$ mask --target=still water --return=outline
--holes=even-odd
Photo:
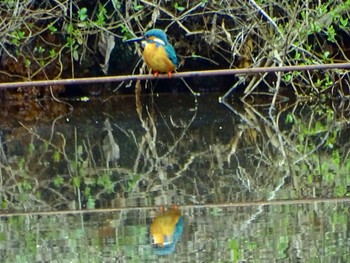
[[[241,101],[229,100],[219,103],[219,94],[203,94],[196,98],[188,94],[141,94],[103,98],[83,98],[79,100],[62,102],[52,101],[42,102],[35,114],[29,115],[20,110],[9,119],[2,115],[1,144],[0,155],[1,167],[0,262],[321,262],[347,262],[350,254],[350,196],[349,125],[347,108],[343,105],[291,102],[281,99],[272,108],[267,97],[263,101],[253,100]],[[156,231],[171,232],[157,245]],[[177,208],[179,213],[166,212]]]

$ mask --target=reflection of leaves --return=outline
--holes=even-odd
[[[277,191],[284,196],[283,188],[288,186],[288,182],[283,179],[281,183],[276,183],[283,178],[287,178],[288,174],[295,174],[292,179],[295,192],[286,196],[297,198],[321,196],[343,196],[347,193],[344,185],[349,185],[346,181],[348,171],[345,164],[340,164],[344,158],[344,150],[340,150],[339,145],[341,126],[335,121],[336,115],[334,110],[325,104],[319,104],[310,106],[297,102],[292,110],[283,109],[283,105],[279,105],[280,111],[273,115],[266,116],[265,109],[260,109],[250,104],[246,103],[245,113],[240,108],[232,106],[233,111],[245,122],[239,126],[243,133],[237,146],[230,157],[236,158],[240,172],[236,172],[240,179],[243,187],[244,182],[249,182],[249,189],[255,190],[257,179],[259,177],[259,189],[263,182],[268,182],[264,189],[271,189],[271,180],[278,186],[270,193],[271,198],[277,195]],[[255,134],[254,142],[247,140],[247,132],[253,130]],[[242,158],[239,153],[242,149],[246,151],[247,158]],[[241,177],[241,171],[244,171],[243,181]],[[284,155],[278,154],[284,151]]]
[[[346,188],[347,182],[343,181],[347,177],[348,171],[345,164],[340,163],[343,158],[342,151],[338,144],[340,137],[340,127],[334,124],[335,112],[323,104],[319,104],[312,108],[312,111],[302,114],[294,114],[293,118],[294,120],[293,132],[290,138],[293,138],[293,144],[302,156],[296,154],[297,160],[294,168],[299,175],[298,183],[300,187],[306,189],[311,185],[314,189],[312,195],[323,195],[344,196],[346,193]],[[314,186],[322,181],[322,189]],[[303,195],[308,195],[307,191],[303,191]],[[299,181],[301,177],[305,180]]]
[[[87,209],[95,209],[96,208],[95,205],[95,199],[90,196],[88,199],[87,204]]]
[[[111,172],[106,171],[101,175],[98,177],[97,184],[103,186],[107,193],[110,193],[114,191],[113,186],[113,184],[111,180]]]
[[[241,255],[240,250],[239,241],[235,239],[232,239],[230,242],[230,248],[232,252],[230,253],[234,256],[233,257],[234,262],[238,262],[239,259],[241,259]]]
[[[345,160],[347,149],[340,150],[338,146],[341,127],[333,126],[335,116],[330,113],[322,114],[321,109],[316,116],[313,110],[295,108],[289,117],[283,112],[277,112],[280,133],[263,114],[252,108],[240,115],[241,121],[228,117],[221,124],[218,118],[212,125],[208,123],[209,118],[194,111],[181,111],[167,105],[165,111],[155,95],[149,104],[149,97],[141,96],[141,89],[136,97],[138,117],[133,110],[134,118],[123,135],[115,133],[112,128],[124,125],[123,120],[116,116],[118,122],[107,121],[101,130],[101,114],[98,127],[79,125],[75,137],[70,129],[62,133],[58,130],[52,129],[52,135],[43,129],[27,129],[27,134],[32,135],[26,141],[24,148],[24,156],[16,157],[11,173],[6,170],[6,176],[14,181],[20,182],[27,179],[28,185],[20,185],[21,189],[31,193],[50,191],[50,199],[39,201],[61,208],[67,207],[72,202],[89,202],[89,197],[96,201],[96,207],[108,206],[117,193],[123,201],[117,206],[129,206],[136,199],[131,197],[147,196],[147,200],[142,200],[143,204],[148,205],[155,200],[157,204],[178,200],[189,203],[226,202],[242,198],[266,198],[272,196],[287,198],[295,197],[300,198],[329,194],[344,195],[349,181],[344,175],[349,171],[350,163]],[[103,145],[112,143],[123,149],[123,162],[110,168],[105,162],[107,158],[103,149]],[[33,143],[35,149],[29,156],[28,143]],[[274,143],[277,136],[283,137],[282,144]],[[286,126],[284,117],[294,119]],[[290,180],[283,180],[288,173],[293,173]],[[6,200],[6,204],[12,209],[14,202]],[[286,153],[286,158],[280,154],[282,146]],[[9,186],[3,186],[7,191],[14,192]],[[331,142],[334,147],[323,147]],[[81,193],[80,200],[76,194]],[[40,168],[40,163],[46,164]]]
[[[131,179],[129,181],[128,179],[127,186],[127,191],[130,192],[135,188],[141,177],[139,174],[133,174]]]

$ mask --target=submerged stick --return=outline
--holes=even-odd
[[[303,71],[308,71],[334,69],[350,69],[350,63],[334,63],[332,64],[303,65],[276,67],[264,67],[250,68],[228,69],[209,70],[199,71],[191,71],[175,73],[172,74],[172,79],[181,78],[215,76],[237,75],[246,74],[256,74],[269,72],[273,73],[274,72]],[[0,83],[0,89],[6,89],[22,87],[32,87],[62,85],[76,85],[98,83],[117,82],[139,80],[168,79],[167,74],[162,74],[157,77],[150,74],[145,74],[141,75],[125,75],[117,76],[95,77],[67,79],[49,80],[44,80],[21,82],[14,82]]]

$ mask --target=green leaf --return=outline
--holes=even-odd
[[[331,26],[328,27],[327,33],[328,37],[327,40],[331,42],[334,42],[335,40],[336,33],[334,28],[332,24]]]
[[[79,19],[82,21],[85,21],[86,20],[88,16],[87,15],[87,8],[83,7],[85,8],[80,9],[78,12]]]
[[[79,55],[77,51],[75,50],[73,50],[73,57],[75,61],[78,61],[79,59]]]
[[[289,74],[285,74],[284,77],[285,82],[290,82],[292,78],[292,74],[288,73]]]
[[[185,7],[179,6],[180,5],[176,2],[174,5],[175,9],[179,11],[180,12],[184,11],[185,9]]]
[[[70,37],[67,37],[67,44],[69,47],[73,46],[73,45],[76,41]]]
[[[33,154],[35,150],[35,147],[33,143],[30,143],[28,147],[28,152],[29,154]]]
[[[54,50],[56,49],[51,49],[49,53],[50,57],[51,58],[55,58],[57,55],[56,51]]]
[[[25,59],[25,67],[28,68],[31,66],[31,61],[29,59]]]
[[[54,162],[59,162],[61,160],[61,156],[60,152],[56,151],[55,150],[53,158]]]
[[[73,183],[74,187],[79,188],[81,184],[81,181],[79,177],[75,176],[73,178]]]
[[[121,4],[119,0],[112,0],[112,3],[115,10],[119,10],[121,8]]]
[[[323,58],[325,59],[329,57],[330,53],[329,51],[325,51],[323,54]]]
[[[99,11],[97,15],[97,19],[96,24],[99,26],[103,26],[105,24],[105,20],[106,16],[105,16],[107,12],[104,6],[100,5],[99,7]]]
[[[295,122],[294,121],[293,115],[291,114],[287,114],[285,121],[286,124],[291,123]]]
[[[59,186],[63,185],[64,181],[62,177],[60,176],[56,176],[54,180],[54,185],[57,187],[61,187]]]
[[[72,23],[70,23],[67,27],[67,32],[68,34],[72,34],[74,30],[74,27]]]
[[[343,19],[341,16],[339,20],[340,24],[340,26],[343,30],[344,29],[347,27],[348,23],[348,18]]]
[[[57,32],[57,28],[54,26],[52,25],[54,24],[50,24],[49,23],[48,28],[51,34],[53,34]]]
[[[43,54],[45,52],[45,48],[41,46],[39,46],[38,50],[39,54]]]

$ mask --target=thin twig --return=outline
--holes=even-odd
[[[335,63],[331,64],[305,65],[286,66],[280,67],[263,67],[251,68],[229,69],[210,70],[181,72],[172,74],[172,79],[181,78],[187,78],[213,76],[219,76],[245,74],[256,74],[270,72],[268,73],[280,72],[317,70],[338,69],[350,69],[350,63]],[[154,75],[146,74],[141,75],[127,75],[115,76],[99,77],[79,78],[69,79],[49,80],[45,80],[22,82],[14,82],[0,83],[0,90],[3,89],[30,87],[48,86],[53,85],[76,85],[98,83],[117,82],[137,80],[143,80],[168,79],[167,74],[163,74],[156,77]]]

